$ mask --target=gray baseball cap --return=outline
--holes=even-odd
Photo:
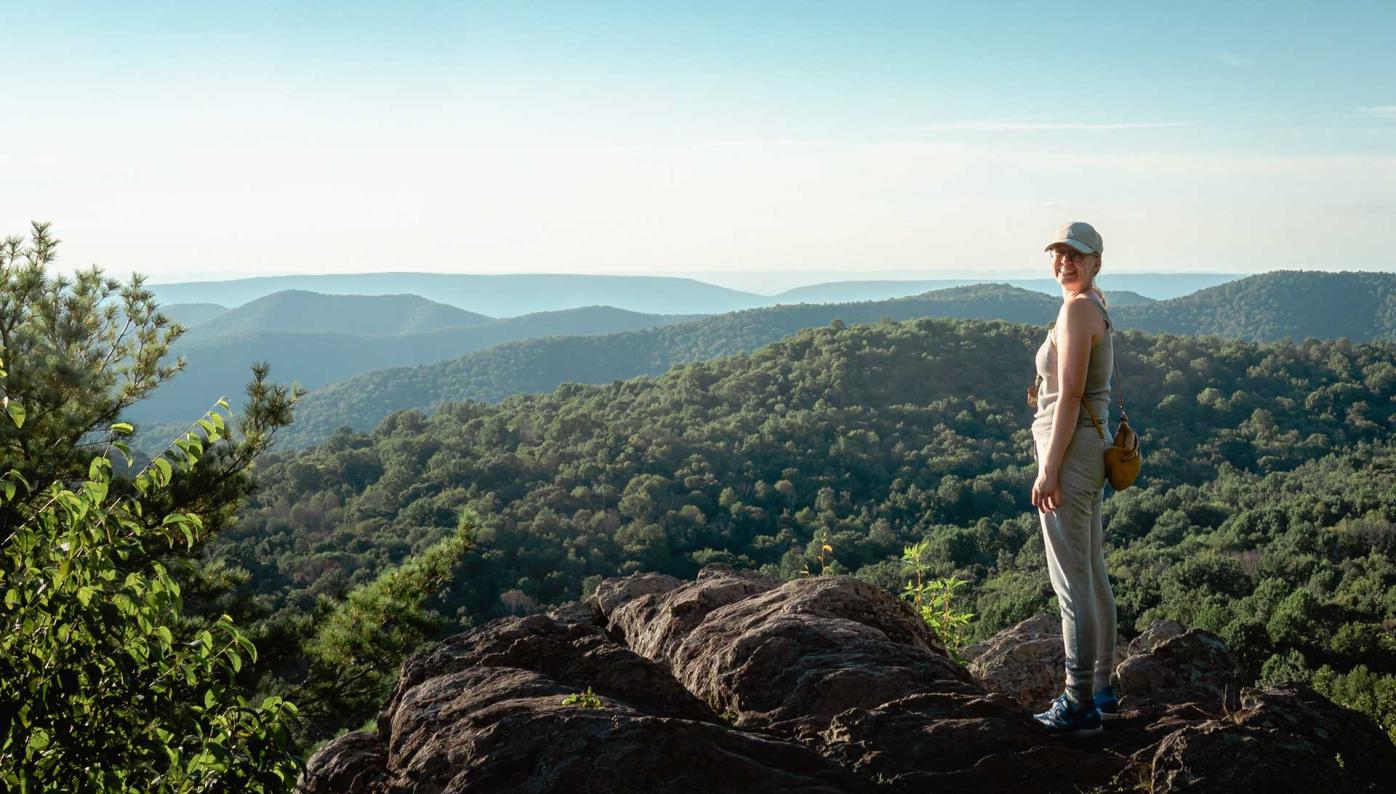
[[[1062,225],[1057,230],[1051,242],[1043,250],[1050,250],[1053,245],[1065,244],[1082,253],[1087,254],[1103,252],[1103,242],[1101,236],[1090,224],[1078,221]]]

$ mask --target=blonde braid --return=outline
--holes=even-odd
[[[1098,268],[1094,276],[1093,275],[1090,289],[1094,292],[1099,299],[1102,305],[1108,307],[1108,303],[1103,292],[1097,285],[1096,280],[1099,276],[1100,268]],[[1102,255],[1097,251],[1096,256],[1099,264],[1102,260]]]

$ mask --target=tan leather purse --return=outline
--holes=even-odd
[[[1139,437],[1129,424],[1119,380],[1117,368],[1113,367],[1115,376],[1116,392],[1120,405],[1120,421],[1112,444],[1106,447],[1104,453],[1105,466],[1107,478],[1116,491],[1124,490],[1134,483],[1140,472],[1142,465],[1142,457],[1139,446]],[[1082,404],[1086,409],[1102,442],[1106,439],[1101,424],[1091,408],[1089,401],[1082,399]]]

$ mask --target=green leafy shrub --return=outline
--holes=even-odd
[[[473,545],[480,518],[467,510],[458,519],[457,530],[399,566],[388,569],[371,582],[353,590],[323,618],[305,650],[311,666],[307,680],[293,689],[303,701],[316,704],[306,712],[310,741],[326,738],[341,729],[353,727],[375,714],[395,681],[401,661],[439,637],[445,627],[457,625],[427,607],[429,602],[450,579],[456,567]]]
[[[580,709],[589,709],[600,708],[604,705],[599,697],[593,692],[590,686],[584,692],[571,694],[565,697],[561,700],[562,705],[570,705]]]
[[[1332,667],[1325,665],[1313,674],[1312,684],[1317,691],[1337,703],[1350,707],[1371,717],[1386,734],[1396,744],[1396,675],[1375,673],[1365,665],[1359,664],[1346,674],[1337,673]]]
[[[1262,666],[1259,682],[1262,686],[1278,686],[1288,683],[1305,683],[1309,682],[1313,674],[1303,654],[1296,649],[1291,649],[1285,653],[1272,655]]]
[[[102,792],[285,791],[293,785],[300,763],[290,748],[289,728],[297,713],[293,705],[273,695],[255,704],[240,696],[234,678],[245,662],[256,660],[255,647],[226,615],[206,627],[183,620],[180,584],[146,552],[152,546],[192,546],[203,522],[196,513],[144,514],[142,498],[168,488],[175,473],[195,468],[206,445],[220,440],[224,418],[214,411],[199,423],[202,433],[189,432],[132,478],[129,489],[115,489],[108,458],[92,458],[85,480],[67,485],[55,482],[36,495],[14,468],[0,478],[0,505],[20,505],[19,517],[0,529],[0,586],[5,590],[0,615],[0,787],[15,791],[66,790]],[[113,433],[129,432],[129,426],[116,426]],[[9,411],[19,428],[21,413]]]
[[[903,597],[910,601],[920,615],[946,645],[947,650],[956,661],[963,665],[969,662],[958,653],[967,642],[969,622],[974,618],[973,612],[960,612],[956,604],[957,592],[968,582],[954,577],[931,579],[922,578],[930,566],[931,540],[924,540],[916,544],[906,546],[903,553],[903,572],[912,577],[904,586]]]

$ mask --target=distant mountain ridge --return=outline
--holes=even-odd
[[[433,365],[396,368],[369,373],[331,385],[307,396],[298,408],[296,423],[281,436],[289,446],[305,446],[325,439],[341,424],[365,431],[393,411],[404,408],[427,408],[440,402],[470,400],[494,402],[513,394],[551,391],[563,382],[601,383],[643,375],[659,375],[677,364],[751,351],[803,329],[835,322],[858,323],[926,317],[1006,320],[1011,322],[1044,324],[1052,318],[1061,302],[1042,294],[1005,285],[976,285],[941,290],[920,296],[878,302],[785,305],[713,316],[686,323],[604,336],[537,339],[503,345]]]
[[[1214,334],[1261,341],[1347,338],[1354,342],[1396,340],[1396,273],[1367,272],[1273,271],[1216,286],[1168,301],[1123,308],[1117,314],[1122,326],[1157,333],[1192,334]]]
[[[858,281],[822,283],[787,290],[772,296],[773,303],[820,303],[880,300],[910,296],[953,287],[980,284],[1005,284],[1054,296],[1060,295],[1060,286],[1053,279],[985,277],[978,279],[954,279],[911,281]],[[1165,297],[1172,297],[1210,286],[1215,279],[1230,280],[1239,276],[1180,276],[1176,284],[1167,285],[1154,276],[1130,274],[1118,274],[1111,276],[1103,275],[1099,283],[1114,304],[1121,305],[1154,301],[1161,293]],[[1148,287],[1149,291],[1143,293],[1123,287],[1134,282],[1143,282],[1136,289]]]
[[[302,290],[341,295],[391,295],[410,294],[429,297],[433,301],[493,317],[511,317],[534,313],[602,305],[654,314],[711,314],[764,305],[768,298],[690,279],[652,276],[619,276],[548,274],[497,275],[414,273],[379,273],[312,276],[275,276],[215,282],[194,282],[148,285],[161,303],[216,301],[225,305],[239,305],[284,290]]]
[[[228,307],[213,303],[178,303],[159,306],[159,311],[169,319],[182,325],[187,328],[193,328],[206,323],[230,311]]]
[[[129,408],[126,417],[161,436],[177,431],[169,423],[182,427],[221,397],[229,397],[239,405],[249,365],[260,360],[271,364],[273,380],[298,383],[312,389],[374,370],[440,361],[519,339],[613,333],[691,321],[693,316],[649,315],[606,307],[588,307],[498,320],[482,318],[485,323],[421,333],[374,336],[280,330],[215,334],[206,328],[195,328],[174,344],[170,353],[186,358],[185,370],[150,396]],[[355,296],[355,300],[375,301],[380,298]],[[411,327],[411,321],[402,321],[399,327]],[[366,320],[368,328],[383,327]]]
[[[204,338],[220,335],[275,332],[341,333],[359,336],[384,336],[435,332],[451,328],[475,326],[496,322],[494,318],[433,301],[421,296],[404,294],[374,296],[352,295],[331,295],[301,290],[285,290],[250,301],[198,325],[194,336]]]
[[[295,425],[285,433],[286,443],[299,447],[325,439],[341,424],[365,431],[394,410],[467,400],[496,402],[512,394],[550,391],[565,382],[600,383],[642,375],[658,375],[679,364],[750,351],[802,329],[839,321],[847,323],[874,322],[884,317],[899,320],[925,316],[1045,324],[1055,316],[1060,300],[1036,292],[1001,284],[950,288],[908,298],[873,302],[780,306],[715,316],[680,325],[591,338],[534,340],[501,346],[430,366],[371,372],[325,388],[303,400]],[[1111,315],[1119,328],[1194,335],[1215,334],[1258,340],[1301,338],[1278,334],[1275,318],[1290,315],[1302,316],[1319,306],[1320,318],[1328,305],[1311,299],[1352,289],[1388,295],[1396,288],[1396,274],[1294,274],[1282,271],[1247,278],[1167,301],[1112,307]],[[1373,305],[1371,327],[1365,330],[1351,323],[1329,324],[1329,329],[1346,329],[1346,334],[1321,334],[1322,338],[1396,340],[1396,311],[1389,298],[1353,297],[1352,305]],[[1246,320],[1246,306],[1235,302],[1245,295],[1274,299],[1260,304],[1254,321]],[[1291,320],[1293,328],[1309,328],[1314,322]]]
[[[929,280],[831,282],[800,287],[771,295],[731,289],[692,279],[674,277],[547,274],[503,275],[401,273],[278,276],[214,282],[191,282],[149,285],[161,303],[213,302],[227,306],[238,306],[280,291],[298,290],[341,295],[413,294],[465,310],[497,318],[594,305],[605,305],[628,310],[661,314],[712,314],[791,303],[841,303],[898,298],[951,287],[987,283],[1006,283],[1056,296],[1060,289],[1051,278],[1006,278],[992,274]],[[1241,277],[1234,274],[1107,274],[1100,280],[1106,292],[1132,292],[1155,299],[1170,298]]]

